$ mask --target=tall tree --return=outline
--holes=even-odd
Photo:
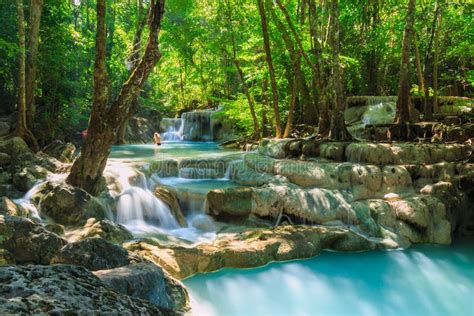
[[[26,47],[25,34],[26,36],[25,26],[24,11],[23,0],[16,0],[17,8],[18,29],[19,43],[18,50],[19,48],[18,83],[18,113],[16,131],[16,135],[24,139],[27,143],[34,151],[38,151],[38,145],[34,136],[28,127],[27,120],[26,89]]]
[[[253,94],[250,92],[250,88],[245,80],[245,76],[238,57],[237,47],[233,25],[232,12],[231,3],[227,0],[226,3],[226,12],[227,24],[229,31],[230,39],[232,47],[232,54],[229,54],[226,50],[226,55],[231,57],[231,59],[237,71],[240,80],[242,85],[242,89],[247,99],[248,104],[252,119],[253,125],[253,138],[256,140],[260,139],[261,135],[260,125],[258,119],[255,109],[255,105],[254,98]]]
[[[403,124],[411,121],[411,104],[410,93],[409,70],[410,51],[413,33],[415,6],[415,0],[409,0],[408,4],[402,48],[402,54],[400,68],[397,105],[396,112],[395,123],[399,124]]]
[[[339,13],[339,0],[331,0],[330,5],[331,25],[330,40],[331,52],[332,80],[333,93],[332,97],[333,101],[333,107],[331,119],[331,124],[329,136],[330,139],[340,141],[353,139],[352,138],[346,127],[344,117],[345,103],[343,81],[342,71],[341,69],[339,57],[340,47],[340,36]]]
[[[258,7],[261,21],[261,25],[264,42],[264,47],[266,58],[267,64],[269,71],[272,94],[273,107],[275,123],[276,134],[276,138],[282,138],[282,133],[281,120],[279,111],[278,92],[276,78],[271,51],[267,19],[266,12],[264,0],[258,0]]]
[[[159,48],[158,36],[164,12],[165,0],[150,0],[148,16],[148,38],[145,50],[140,60],[133,69],[128,79],[123,85],[115,99],[109,107],[107,105],[109,96],[108,91],[108,78],[106,66],[106,0],[97,0],[97,7],[96,58],[94,72],[94,97],[87,135],[82,146],[81,153],[72,166],[67,182],[83,189],[92,194],[98,194],[102,188],[103,172],[105,168],[110,149],[116,138],[117,129],[127,117],[130,105],[138,93],[161,56]]]
[[[36,75],[37,73],[39,37],[40,24],[43,5],[43,0],[31,0],[30,7],[28,43],[28,56],[26,66],[26,105],[27,125],[30,130],[33,130],[33,121],[36,113],[35,96],[35,92],[37,85]]]
[[[434,45],[433,68],[433,104],[430,112],[434,112],[438,111],[438,95],[439,91],[438,82],[439,55],[440,45],[439,46],[441,30],[442,22],[442,15],[443,9],[440,3],[437,2],[438,6],[440,6],[438,13],[438,17],[437,21],[435,38],[434,41]]]

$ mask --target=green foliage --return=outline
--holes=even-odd
[[[160,36],[161,60],[144,87],[139,100],[141,105],[159,110],[165,116],[178,116],[184,111],[214,107],[224,105],[222,115],[233,121],[243,136],[250,136],[253,132],[253,123],[243,85],[232,58],[239,60],[244,76],[243,80],[255,102],[257,117],[261,123],[264,111],[271,120],[272,109],[263,106],[262,84],[268,73],[264,55],[260,18],[255,0],[181,0],[166,2],[166,13]],[[74,131],[85,128],[91,104],[96,20],[95,1],[44,0],[40,37],[37,101],[38,105],[37,128],[43,142],[68,136]],[[346,95],[382,94],[393,95],[397,93],[401,45],[405,23],[406,1],[358,1],[340,0],[341,50],[340,62],[343,69]],[[439,61],[441,94],[472,95],[474,82],[473,58],[474,54],[474,22],[472,18],[474,3],[460,0],[448,1],[443,7]],[[139,19],[138,1],[120,0],[109,0],[107,14],[107,54],[112,100],[129,74],[127,64],[134,49],[133,43]],[[317,38],[311,39],[308,8],[300,5],[310,1],[282,0],[299,37],[303,48],[312,63],[321,62],[325,79],[330,78],[328,32],[328,8],[320,1],[316,1],[317,21]],[[6,108],[14,108],[16,101],[17,64],[17,49],[16,8],[13,0],[0,0],[0,97]],[[296,41],[282,12],[275,6],[275,17],[267,12],[272,54],[274,60],[280,110],[284,123],[289,109],[293,76],[292,61],[278,21],[282,24],[296,48]],[[436,0],[417,2],[415,28],[422,64],[427,59],[425,73],[426,86],[432,86],[432,61],[433,47],[429,48]],[[301,69],[312,95],[314,90],[311,66],[302,58]],[[307,114],[302,110],[308,106],[299,94],[295,124],[301,123]],[[410,74],[413,94],[419,94],[413,53]],[[316,40],[323,50],[319,57],[312,53]],[[144,47],[147,34],[146,27],[142,36],[141,51]],[[143,1],[145,15],[149,1]]]

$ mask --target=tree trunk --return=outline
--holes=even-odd
[[[245,78],[239,62],[236,57],[234,52],[234,56],[232,59],[235,66],[237,70],[242,84],[242,88],[247,99],[252,118],[254,131],[253,136],[254,140],[256,140],[260,139],[261,135],[260,127],[259,125],[258,118],[255,111],[254,99],[252,95],[249,90],[249,88],[246,82],[245,83]]]
[[[397,108],[396,111],[395,123],[400,124],[404,124],[411,121],[411,106],[410,93],[409,70],[409,65],[410,51],[412,39],[414,21],[415,5],[416,0],[409,0],[404,32],[402,50],[398,90]]]
[[[153,68],[161,56],[158,45],[158,35],[164,11],[164,0],[151,0],[148,17],[149,35],[145,51],[142,57],[132,71],[128,79],[123,85],[116,99],[108,109],[107,104],[108,99],[106,61],[106,29],[105,24],[106,0],[97,0],[97,7],[96,60],[94,74],[94,98],[88,132],[83,144],[79,158],[75,160],[67,180],[71,184],[79,187],[95,195],[100,192],[102,183],[102,174],[105,168],[110,149],[116,138],[116,131],[126,118],[130,107]]]
[[[417,73],[418,80],[419,84],[418,91],[420,93],[424,93],[424,82],[423,73],[421,65],[421,61],[420,56],[418,44],[416,34],[414,34],[414,39],[413,37],[415,48],[415,57]],[[426,117],[426,112],[425,114],[425,119]]]
[[[340,43],[339,8],[338,0],[331,0],[331,6],[330,10],[331,18],[331,26],[330,43],[332,50],[332,72],[333,94],[333,107],[329,137],[329,139],[338,141],[351,140],[352,138],[346,127],[344,118],[345,102],[343,84],[343,78],[339,58]]]
[[[313,100],[314,104],[313,106],[317,108],[317,112],[319,116],[317,120],[318,122],[318,134],[319,134],[325,137],[329,134],[330,123],[330,119],[328,103],[326,102],[325,93],[326,88],[324,87],[323,82],[324,75],[322,61],[322,49],[318,39],[317,26],[317,9],[315,0],[309,0],[308,7],[310,16],[309,20],[310,24],[310,32],[312,40],[312,52],[317,61],[316,64],[316,71],[313,75],[312,83],[313,89]]]
[[[276,138],[281,138],[282,134],[281,121],[279,110],[278,99],[278,90],[277,86],[276,79],[271,52],[268,30],[267,20],[265,7],[264,0],[258,0],[258,7],[261,20],[261,24],[264,41],[264,47],[268,69],[269,69],[270,78],[272,93],[273,106],[273,110],[275,118],[275,122]]]
[[[33,123],[36,111],[35,100],[35,92],[37,84],[36,80],[39,37],[40,23],[43,4],[43,0],[31,0],[30,10],[29,25],[28,48],[29,54],[26,66],[26,90],[27,126],[31,131],[33,128]]]
[[[426,119],[432,119],[433,109],[433,103],[429,103],[429,87],[427,83],[428,79],[428,67],[430,60],[431,53],[434,39],[436,32],[436,25],[438,20],[439,10],[440,10],[439,1],[437,0],[435,4],[435,10],[433,16],[433,20],[431,28],[430,37],[425,53],[424,68],[425,79],[424,94],[424,111]]]
[[[289,112],[288,114],[287,121],[284,133],[283,138],[289,138],[293,128],[293,118],[295,110],[297,95],[298,79],[297,81],[296,74],[293,80],[291,98]]]
[[[269,109],[268,90],[268,81],[267,76],[264,76],[262,83],[262,133],[262,137],[266,137],[269,136],[269,132],[267,127],[268,121],[267,113],[267,109]]]
[[[19,41],[19,48],[18,83],[18,113],[16,130],[15,134],[24,139],[29,146],[35,151],[39,151],[38,145],[35,138],[29,129],[27,123],[26,93],[26,54],[25,31],[24,9],[23,0],[16,0],[17,8],[18,29]]]
[[[134,68],[140,60],[140,56],[141,44],[143,29],[145,26],[146,21],[143,17],[143,0],[138,0],[137,3],[138,8],[137,22],[132,51],[128,59],[128,64],[130,65],[129,74]],[[130,119],[137,113],[139,107],[138,100],[139,95],[138,93],[134,100],[133,100],[126,118],[123,122],[119,127],[117,133],[117,137],[116,144],[126,144],[126,134],[127,128],[129,124]]]
[[[436,32],[434,41],[434,45],[433,68],[433,100],[432,111],[437,112],[438,112],[438,78],[439,56],[439,42],[441,30],[442,20],[442,8],[440,7],[438,14],[438,19],[436,28]]]

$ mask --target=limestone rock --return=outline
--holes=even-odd
[[[0,167],[6,166],[10,164],[11,162],[11,156],[6,153],[0,152]]]
[[[17,264],[49,264],[52,258],[67,242],[57,235],[48,231],[40,225],[26,218],[6,215],[0,215],[0,247],[8,251]]]
[[[83,266],[92,271],[94,271],[115,268],[128,265],[133,258],[129,258],[128,252],[120,246],[113,244],[101,238],[86,238],[86,239],[76,242],[71,243],[63,247],[54,257],[51,263],[58,263],[79,265]]]
[[[289,157],[288,146],[294,140],[290,139],[263,139],[260,143],[258,148],[258,152],[262,155],[274,158],[280,158],[278,159]]]
[[[10,130],[10,125],[8,123],[4,122],[0,122],[0,136],[5,136],[9,134]]]
[[[181,283],[171,277],[162,269],[156,265],[150,262],[143,262],[109,270],[96,271],[94,274],[103,281],[107,285],[119,293],[128,295],[132,297],[146,300],[156,305],[170,310],[184,313],[190,310],[190,305],[187,291]]]
[[[130,297],[116,292],[108,287],[99,279],[83,267],[67,265],[31,266],[11,266],[0,269],[0,309],[0,314],[44,314],[61,315],[66,314],[91,315],[110,315],[114,314],[129,315],[176,315],[176,313],[152,304],[146,301]]]
[[[98,220],[94,218],[90,218],[82,228],[70,231],[66,234],[66,238],[71,242],[76,242],[87,238],[94,237],[99,237],[104,239],[112,243],[121,244],[126,241],[133,239],[133,235],[123,226],[106,219],[102,220]]]
[[[252,189],[246,188],[232,188],[228,189],[217,189],[209,191],[207,195],[208,209],[209,214],[216,215],[221,215],[236,216],[238,217],[243,216],[247,216],[251,213],[252,209]]]
[[[17,159],[26,154],[31,154],[31,151],[26,143],[22,139],[18,137],[13,137],[15,138],[8,139],[0,142],[0,151],[1,153],[5,153],[9,155],[15,159]]]
[[[69,225],[80,225],[90,218],[103,219],[107,217],[107,211],[103,205],[95,198],[82,189],[63,183],[54,185],[53,188],[42,196],[40,200],[39,207],[41,214],[49,217],[57,223],[68,226]]]
[[[29,210],[17,204],[7,197],[3,197],[1,198],[0,199],[0,214],[12,216],[28,217],[30,214]]]
[[[15,261],[11,254],[6,250],[4,249],[0,249],[0,266],[6,265],[10,265],[15,264]]]
[[[192,246],[187,246],[172,244],[163,244],[157,240],[146,239],[125,244],[126,248],[148,259],[161,266],[173,276],[180,279],[199,272],[209,272],[218,270],[225,267],[246,268],[261,266],[273,261],[284,261],[296,259],[308,258],[319,254],[322,249],[330,249],[340,251],[359,251],[379,248],[384,248],[388,245],[380,243],[374,240],[370,240],[345,228],[316,226],[281,226],[270,229],[255,229],[242,232],[221,234],[217,240]]]
[[[178,200],[177,193],[175,189],[170,187],[162,186],[157,186],[154,193],[156,197],[162,201],[169,206],[172,213],[174,217],[182,227],[187,227],[187,223]]]
[[[60,161],[65,163],[70,162],[74,159],[74,156],[76,149],[75,145],[71,143],[65,143],[59,140],[57,140],[45,147],[42,151],[50,156],[54,157]]]
[[[178,176],[178,162],[175,160],[168,159],[170,160],[164,160],[154,161],[149,164],[147,168],[145,168],[144,172],[147,176],[156,175],[159,177],[174,177]]]

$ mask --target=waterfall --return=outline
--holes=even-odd
[[[162,230],[169,230],[176,229],[180,227],[178,223],[171,213],[170,207],[156,197],[148,187],[148,181],[143,174],[124,164],[116,163],[109,163],[106,170],[106,176],[108,177],[109,189],[111,193],[115,198],[117,203],[116,221],[126,227],[134,234],[140,234],[152,232],[158,232]]]
[[[161,122],[160,127],[161,134],[163,142],[164,141],[182,141],[183,139],[183,128],[184,124],[183,119],[164,118]]]
[[[364,126],[370,125],[387,124],[392,123],[394,119],[396,110],[396,103],[397,97],[391,96],[371,96],[367,98],[367,104],[366,109],[362,115],[361,120]]]
[[[167,141],[213,141],[214,139],[213,122],[212,117],[215,111],[211,110],[207,110],[205,111],[196,111],[183,113],[181,119],[171,118],[164,118],[161,122],[160,130],[162,134],[162,140]]]

